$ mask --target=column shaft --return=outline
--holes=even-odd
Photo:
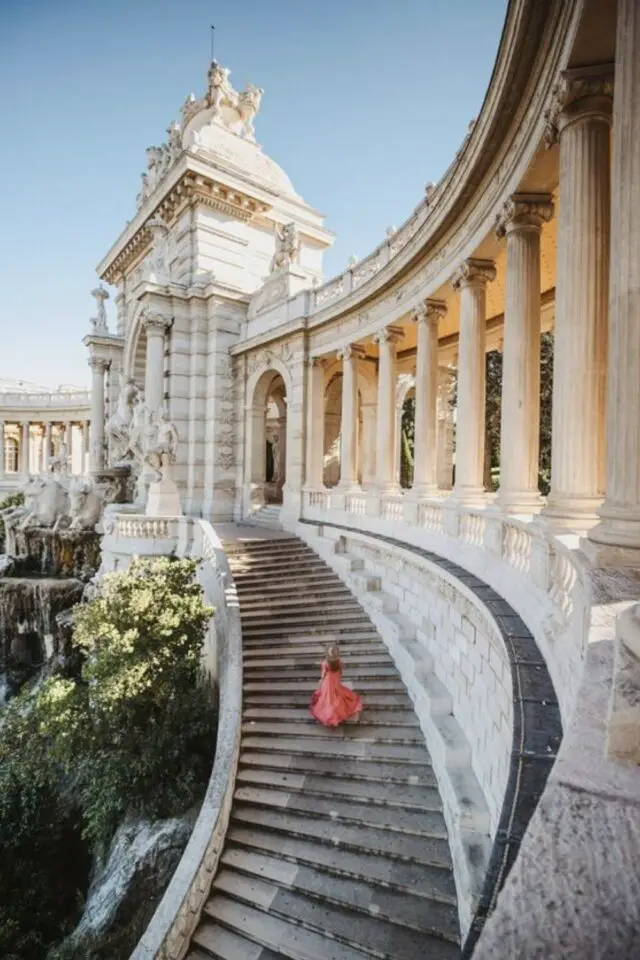
[[[364,349],[353,343],[339,353],[343,363],[342,397],[340,486],[345,489],[356,488],[358,475],[357,466],[358,432],[358,396],[357,363],[364,355]]]
[[[324,362],[319,358],[311,358],[308,363],[308,415],[306,445],[306,486],[312,489],[317,489],[323,487],[324,441],[324,414],[325,367]]]
[[[456,478],[454,496],[457,501],[471,504],[483,502],[485,395],[486,335],[486,283],[495,279],[495,266],[491,261],[467,260],[453,278],[454,289],[460,290],[459,370],[458,383],[456,461]]]
[[[499,504],[506,512],[527,514],[538,511],[542,505],[538,485],[540,398],[540,239],[542,223],[549,220],[554,212],[550,196],[516,195],[508,201],[498,219],[497,235],[507,237],[507,265],[504,331]]]
[[[605,393],[609,268],[610,204],[610,97],[588,96],[566,104],[560,119],[560,172],[554,363],[551,490],[544,513],[562,525],[585,529],[595,523],[597,507],[604,493],[605,419]]]
[[[413,491],[415,496],[435,496],[437,491],[437,408],[438,386],[438,326],[440,319],[446,316],[447,308],[445,302],[428,300],[415,311],[414,318],[417,328],[417,344],[415,388],[414,459],[414,470]]]
[[[379,350],[377,409],[376,456],[376,484],[381,492],[392,492],[398,489],[398,479],[395,474],[396,396],[397,362],[397,343],[403,338],[403,331],[396,327],[386,327],[375,339]]]
[[[91,413],[91,446],[90,467],[92,472],[104,470],[105,464],[105,398],[104,377],[108,364],[106,360],[99,358],[91,358],[89,364],[92,370]]]
[[[163,315],[152,313],[146,313],[144,323],[147,339],[145,378],[145,402],[149,411],[155,413],[164,405],[164,343],[165,333],[170,324],[170,319]]]
[[[28,421],[23,421],[21,427],[21,473],[26,476],[30,473],[30,425]]]
[[[599,553],[599,559],[604,563],[640,566],[640,502],[640,315],[640,104],[640,8],[636,0],[618,0],[615,76],[615,93],[613,106],[612,227],[611,258],[613,269],[611,277],[607,398],[606,498],[599,510],[600,522],[589,534],[589,539],[605,546]]]
[[[49,469],[51,454],[51,421],[46,421],[44,425],[43,457],[42,469],[44,473],[48,473]]]

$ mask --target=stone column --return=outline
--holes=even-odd
[[[72,457],[73,443],[72,422],[68,421],[65,424],[65,443],[67,452],[69,473],[72,473]]]
[[[608,377],[607,384],[607,438],[605,499],[598,511],[600,522],[589,533],[590,546],[596,551],[596,559],[605,565],[640,566],[640,391],[640,65],[637,57],[640,46],[640,8],[635,0],[618,0],[615,78],[615,93],[613,105],[613,140],[611,242],[612,275],[610,297]]]
[[[438,379],[438,329],[439,321],[446,316],[447,307],[444,301],[427,300],[416,309],[413,316],[417,330],[417,341],[415,391],[414,462],[413,494],[417,497],[429,497],[437,494],[437,446],[436,442]]]
[[[358,389],[357,362],[365,356],[365,350],[357,344],[350,344],[337,354],[343,362],[340,469],[340,487],[346,490],[357,488],[358,467],[357,463],[358,435]]]
[[[453,411],[451,403],[452,395],[452,385],[456,371],[447,366],[438,368],[437,432],[437,490],[446,491],[452,490],[453,466]]]
[[[44,473],[48,473],[50,464],[51,452],[51,421],[46,421],[44,425],[44,436],[43,449],[42,468]]]
[[[44,428],[42,423],[37,423],[36,432],[33,439],[33,458],[34,472],[39,475],[43,472],[43,438]]]
[[[109,364],[106,359],[97,357],[90,357],[89,364],[92,370],[91,409],[91,443],[90,468],[92,472],[104,471],[105,463],[105,390],[104,377]]]
[[[286,430],[287,420],[286,415],[279,417],[277,421],[278,439],[279,461],[277,474],[274,479],[278,486],[282,487],[286,481]]]
[[[29,475],[30,471],[30,423],[27,421],[22,421],[21,428],[21,473],[25,476]]]
[[[324,404],[325,390],[325,362],[320,358],[310,358],[307,365],[308,373],[308,414],[306,442],[306,487],[310,489],[322,489],[323,483],[325,416]]]
[[[5,470],[5,424],[3,420],[0,420],[0,477],[4,476]]]
[[[509,199],[499,215],[496,230],[498,237],[507,239],[506,293],[505,299],[501,428],[500,482],[498,501],[503,511],[516,514],[530,514],[539,510],[543,504],[538,488],[540,405],[540,299],[541,291],[540,268],[540,240],[542,224],[549,221],[554,214],[550,195],[531,195],[519,194]]]
[[[610,141],[612,77],[610,68],[603,74],[589,67],[564,74],[559,113],[547,136],[549,141],[554,129],[560,143],[560,164],[553,400],[551,489],[544,514],[561,525],[587,530],[596,520],[596,511],[604,492],[605,426],[605,389],[606,383],[610,215]]]
[[[86,474],[89,470],[89,445],[90,421],[83,421],[82,426],[82,472]]]
[[[398,478],[395,474],[396,399],[397,361],[397,344],[405,337],[400,327],[388,326],[374,337],[379,349],[378,374],[376,452],[376,485],[380,493],[390,493],[398,490]]]
[[[496,269],[492,261],[469,259],[461,266],[452,279],[453,288],[460,292],[460,318],[456,458],[456,480],[453,496],[459,503],[482,504],[484,500],[484,431],[485,407],[486,285],[495,279]]]
[[[164,340],[166,331],[171,324],[171,319],[163,315],[149,311],[145,315],[143,321],[147,339],[145,377],[145,403],[149,411],[156,412],[164,405]]]

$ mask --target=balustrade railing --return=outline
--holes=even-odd
[[[16,393],[0,392],[0,407],[16,408],[23,407],[43,408],[50,407],[76,407],[89,406],[91,402],[91,395],[90,391],[38,393]]]
[[[119,536],[137,539],[165,539],[174,535],[175,521],[171,518],[147,517],[135,515],[130,517],[124,516],[117,516],[115,533]]]
[[[382,519],[401,523],[404,519],[404,506],[403,499],[399,497],[387,497],[380,500],[380,515]]]

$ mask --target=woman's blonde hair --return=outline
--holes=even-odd
[[[327,647],[325,657],[328,667],[331,671],[336,671],[340,669],[340,651],[337,644],[332,644]]]

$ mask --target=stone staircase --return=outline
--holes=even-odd
[[[240,598],[244,655],[244,695],[241,752],[232,817],[219,869],[188,954],[188,960],[356,960],[379,958],[386,960],[453,960],[459,956],[456,897],[446,830],[435,777],[410,700],[384,644],[356,600],[334,572],[303,542],[291,537],[252,539],[225,544]],[[317,684],[324,648],[333,640],[340,643],[345,668],[344,679],[361,693],[366,706],[360,720],[330,731],[315,723],[308,712],[309,699]]]

